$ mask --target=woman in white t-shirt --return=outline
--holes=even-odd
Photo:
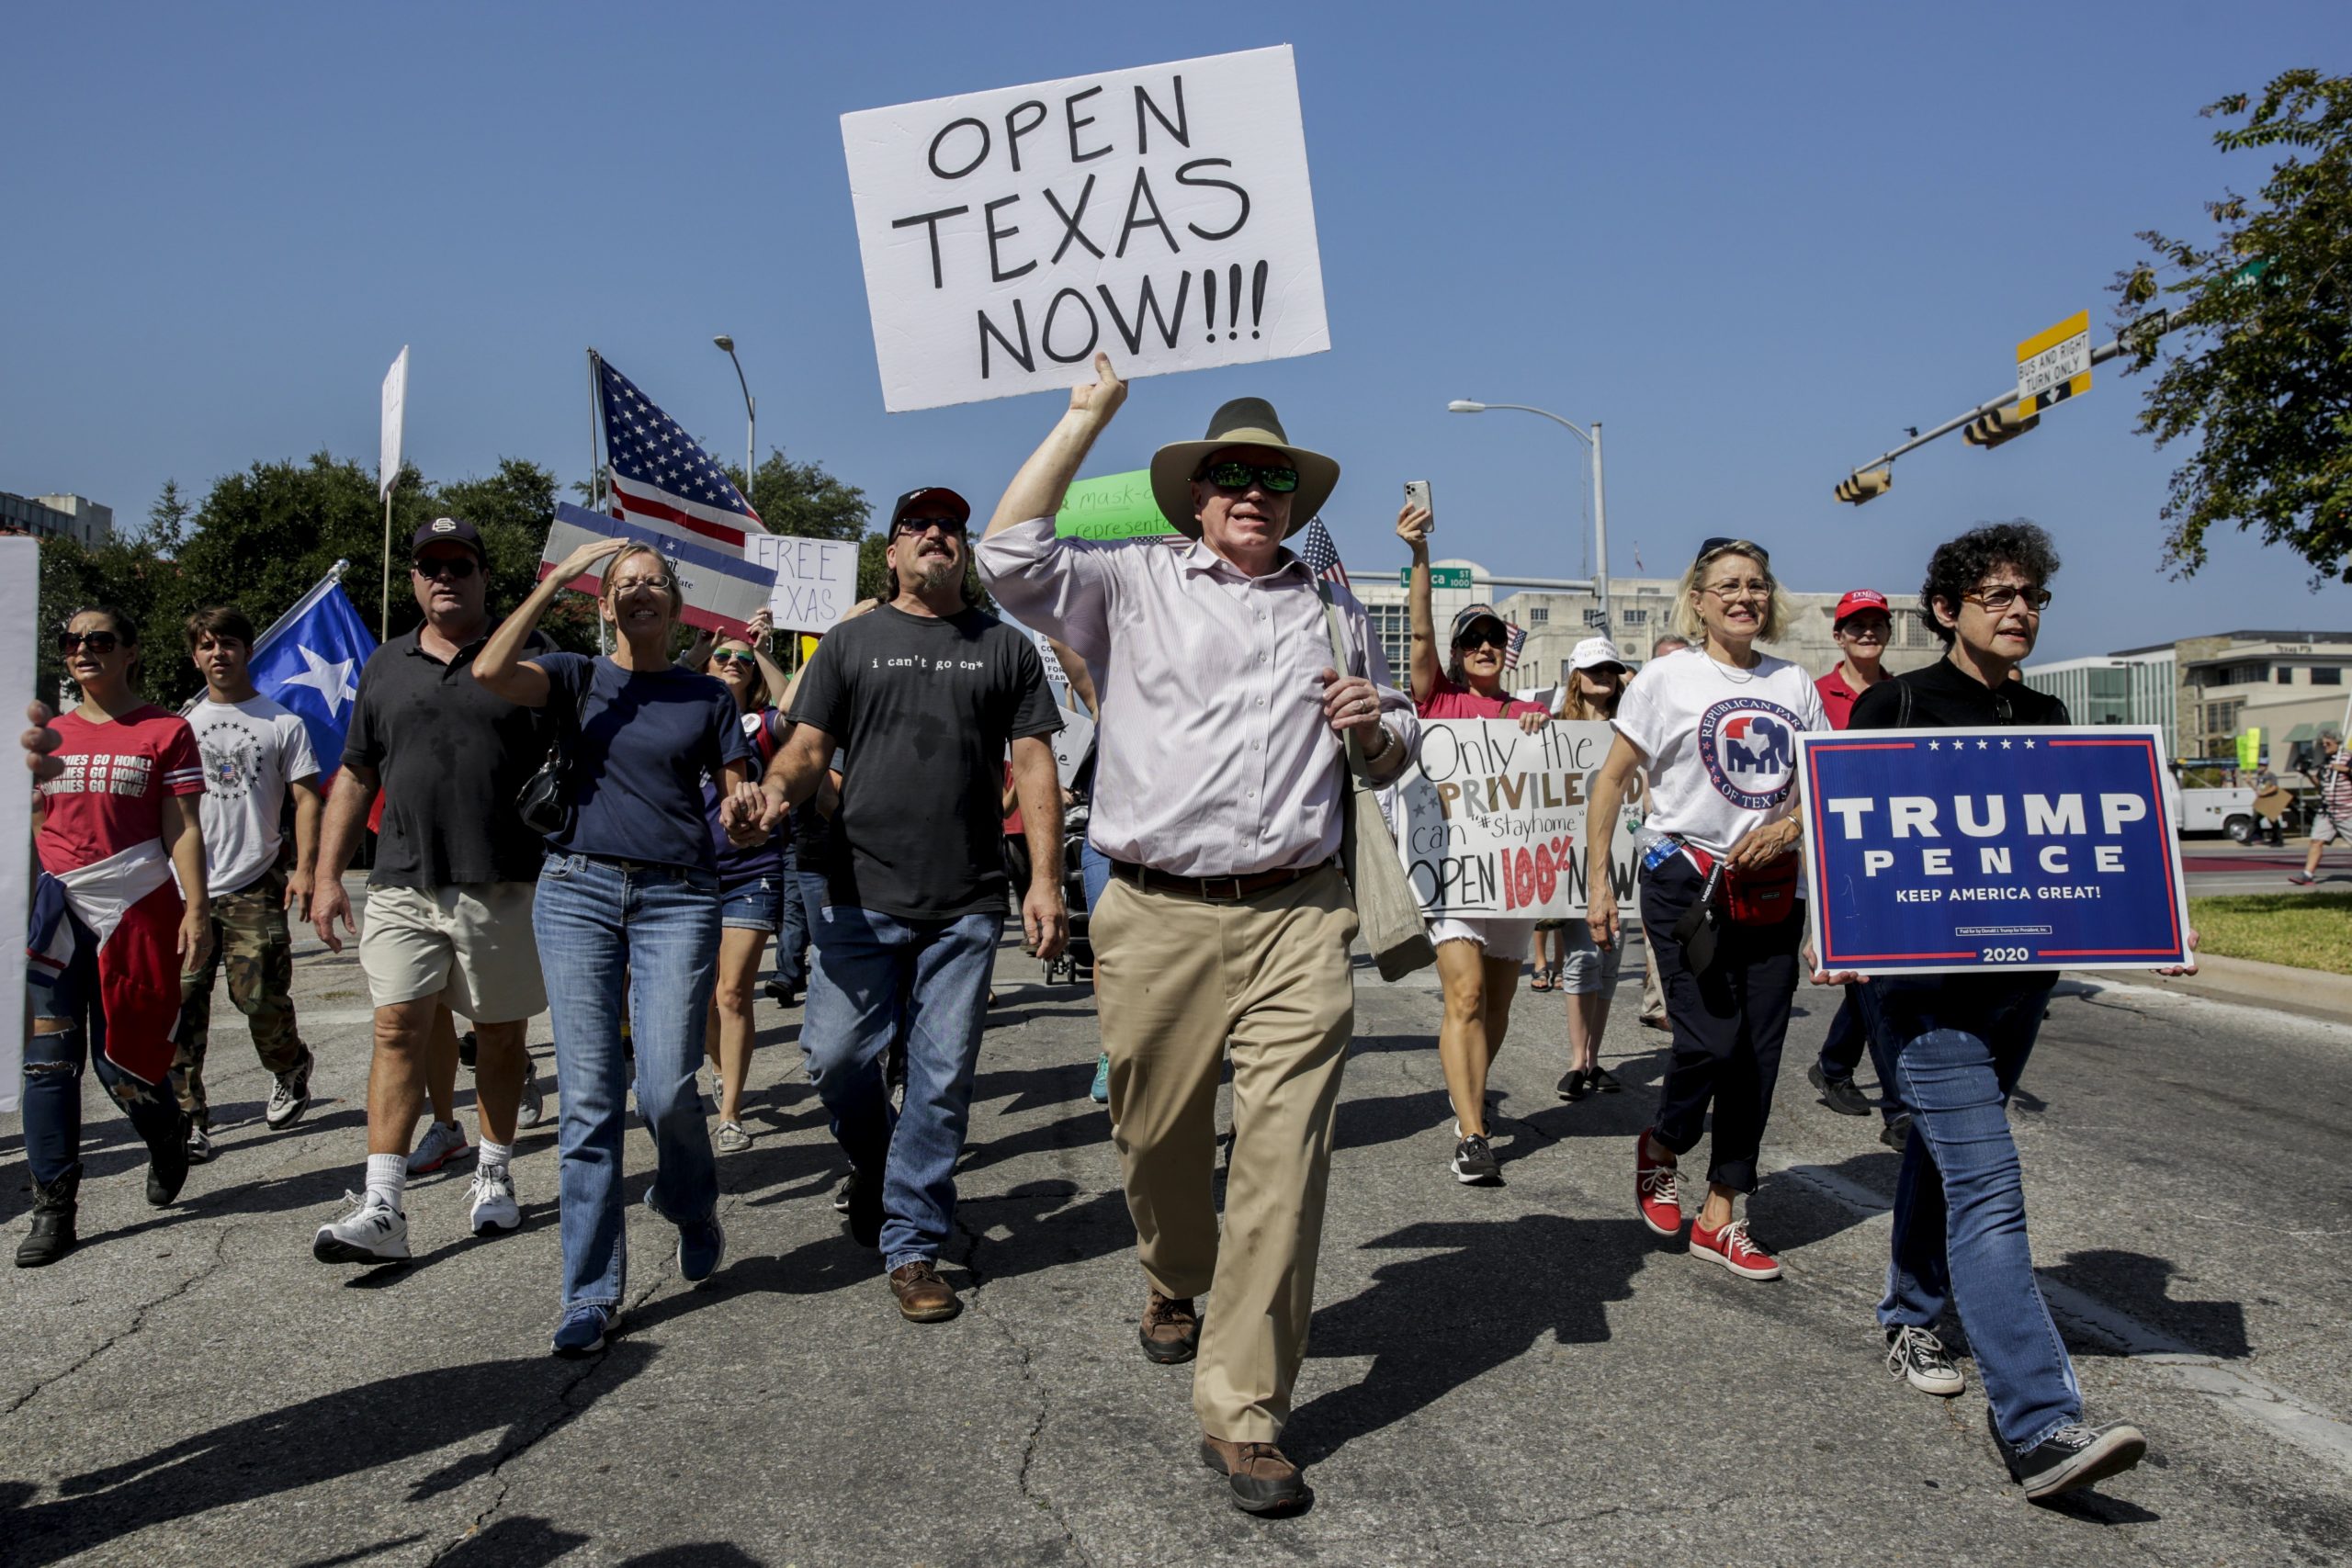
[[[1587,841],[1600,843],[1638,770],[1652,793],[1646,826],[1660,835],[1642,854],[1641,913],[1646,941],[1661,978],[1674,1041],[1656,1120],[1636,1144],[1636,1199],[1645,1222],[1658,1235],[1678,1235],[1682,1223],[1676,1159],[1700,1142],[1711,1106],[1714,1114],[1706,1199],[1690,1234],[1690,1249],[1747,1279],[1777,1279],[1780,1264],[1751,1239],[1735,1201],[1757,1186],[1757,1162],[1796,981],[1803,921],[1797,878],[1796,733],[1829,728],[1816,689],[1802,667],[1755,650],[1782,634],[1794,613],[1771,575],[1768,551],[1749,540],[1710,538],[1679,583],[1675,626],[1696,646],[1652,661],[1629,683],[1612,722],[1619,736],[1591,786]],[[1596,942],[1612,946],[1621,932],[1615,897],[1602,857],[1592,857],[1588,916]]]

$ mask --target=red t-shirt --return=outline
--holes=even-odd
[[[1529,714],[1543,714],[1545,710],[1537,705],[1510,697],[1484,698],[1440,672],[1427,700],[1418,704],[1420,717],[1437,719],[1484,719],[1514,718]]]
[[[1815,682],[1831,727],[1835,730],[1845,730],[1849,726],[1852,709],[1860,694],[1844,677],[1842,664]]]
[[[39,786],[44,797],[44,821],[36,840],[40,863],[51,874],[77,869],[162,836],[162,802],[166,795],[198,795],[205,790],[202,761],[190,728],[183,719],[154,705],[143,705],[108,723],[94,723],[71,711],[51,722],[62,741],[53,755],[64,761],[64,773]]]

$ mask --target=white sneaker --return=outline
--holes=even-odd
[[[470,1185],[470,1230],[477,1237],[487,1234],[513,1232],[520,1227],[520,1214],[511,1171],[506,1166],[480,1165]]]
[[[461,1126],[456,1123],[435,1121],[430,1123],[426,1133],[406,1159],[406,1172],[411,1176],[426,1174],[439,1169],[450,1160],[471,1151]]]
[[[521,1089],[517,1114],[517,1129],[531,1129],[540,1124],[544,1117],[543,1097],[536,1076],[535,1064],[526,1056],[525,1076]]]
[[[405,1213],[379,1198],[345,1192],[345,1200],[354,1205],[350,1213],[320,1228],[313,1240],[313,1256],[322,1262],[370,1264],[405,1260],[410,1258]]]

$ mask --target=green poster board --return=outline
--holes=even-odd
[[[1057,515],[1057,536],[1095,539],[1111,539],[1166,535],[1177,532],[1153,502],[1148,469],[1075,481],[1069,488],[1064,505]]]

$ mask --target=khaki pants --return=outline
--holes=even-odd
[[[1644,926],[1645,961],[1640,1017],[1645,1020],[1662,1019],[1666,1016],[1664,993],[1655,950],[1650,944],[1645,925]],[[1623,944],[1623,937],[1621,929],[1621,949]]]
[[[1151,1288],[1176,1299],[1209,1295],[1194,1377],[1194,1406],[1205,1434],[1234,1441],[1274,1441],[1290,1413],[1291,1394],[1307,1339],[1336,1109],[1352,1021],[1353,987],[1348,948],[1359,926],[1346,883],[1334,866],[1247,901],[1224,903],[1144,890],[1114,876],[1091,917],[1102,1035],[1110,1062],[1109,1106],[1143,1270]],[[1228,1043],[1233,1066],[1234,1142],[1227,1176],[1222,1246],[1215,1197],[1216,1093]]]
[[[299,1036],[290,991],[292,966],[290,936],[282,900],[288,877],[275,867],[248,887],[215,898],[212,904],[213,950],[199,971],[181,976],[182,1005],[172,1081],[181,1107],[196,1126],[209,1130],[209,1101],[203,1081],[215,977],[225,966],[231,999],[245,1019],[261,1065],[279,1077],[305,1067],[311,1057]]]

